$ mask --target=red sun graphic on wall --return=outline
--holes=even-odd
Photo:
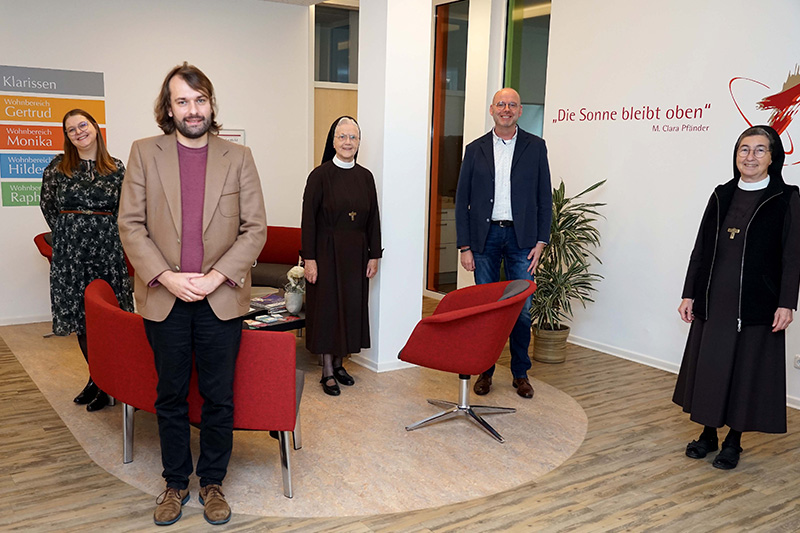
[[[777,90],[760,81],[744,77],[733,77],[729,83],[729,90],[735,106],[748,125],[761,124],[770,124],[781,136],[786,152],[786,166],[800,164],[800,160],[795,153],[792,135],[790,130],[794,130],[797,126],[792,127],[794,118],[800,108],[800,66],[796,65],[794,72],[790,72],[781,88]]]

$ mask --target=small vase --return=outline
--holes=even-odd
[[[298,292],[286,292],[285,295],[285,304],[287,311],[291,314],[295,315],[302,309],[303,303],[303,294]]]

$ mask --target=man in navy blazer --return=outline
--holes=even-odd
[[[474,271],[476,284],[499,282],[501,260],[505,266],[506,279],[532,279],[542,252],[549,240],[552,211],[552,192],[545,140],[519,129],[517,122],[522,113],[521,96],[512,88],[503,88],[495,94],[489,111],[495,123],[493,130],[466,146],[456,193],[457,246],[460,252],[462,266],[468,271]],[[531,365],[528,351],[531,335],[530,296],[526,302],[510,336],[512,383],[521,397],[531,398],[534,392],[527,375]],[[474,386],[475,394],[484,395],[490,391],[494,365],[481,374]]]

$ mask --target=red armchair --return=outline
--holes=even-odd
[[[41,255],[47,259],[51,264],[52,260],[52,236],[51,232],[48,232],[39,234],[34,237],[34,242],[37,248]]]
[[[86,289],[85,300],[90,373],[100,388],[123,403],[123,461],[128,464],[133,458],[134,413],[137,408],[155,414],[157,376],[152,351],[145,335],[142,316],[121,310],[112,289],[104,280],[94,280]],[[302,372],[295,369],[295,336],[286,332],[243,331],[234,380],[234,430],[278,431],[284,490],[284,496],[292,498],[291,467],[289,452],[289,433],[294,433],[294,449],[300,449],[299,396],[302,391]],[[203,401],[197,387],[196,368],[191,378],[188,400],[190,422],[198,424]]]
[[[469,404],[469,387],[471,375],[478,375],[495,364],[522,309],[524,302],[535,290],[536,286],[532,281],[517,280],[466,287],[450,293],[441,301],[432,315],[421,320],[397,357],[404,361],[437,370],[459,374],[460,390],[458,403],[428,399],[429,403],[444,408],[442,412],[406,427],[409,432],[434,422],[464,415],[502,443],[503,437],[479,415],[484,414],[500,414],[516,412],[513,408],[473,405]]]
[[[51,232],[47,232],[39,234],[34,237],[34,242],[40,254],[49,261],[47,262],[52,264],[52,236]],[[54,334],[52,331],[43,335],[44,338],[52,337]]]
[[[47,259],[52,264],[52,233],[48,232],[39,234],[34,237],[34,241],[41,255]],[[128,259],[127,255],[124,255],[128,272],[130,277],[133,278],[135,272],[134,268]]]

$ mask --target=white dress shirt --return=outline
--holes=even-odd
[[[493,138],[493,148],[495,172],[494,197],[492,216],[492,220],[513,221],[511,205],[511,192],[510,175],[513,156],[517,138],[517,129],[510,140],[505,140],[497,136],[493,128],[492,132]]]

